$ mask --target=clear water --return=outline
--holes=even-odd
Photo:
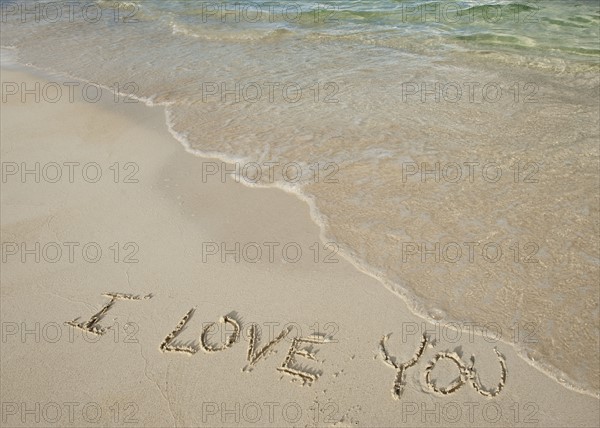
[[[225,23],[211,2],[148,0],[123,3],[117,20],[113,1],[95,2],[104,11],[97,23],[85,21],[76,7],[73,20],[64,15],[56,22],[19,17],[3,0],[2,47],[12,48],[21,62],[109,86],[135,81],[135,96],[166,107],[170,128],[190,151],[231,161],[296,162],[305,167],[332,162],[338,165],[337,183],[315,182],[310,173],[294,184],[278,175],[275,183],[307,200],[326,240],[337,240],[344,255],[409,302],[414,310],[431,318],[499,325],[507,339],[516,326],[534,326],[536,342],[514,344],[534,364],[575,387],[598,395],[600,376],[597,363],[599,340],[599,209],[598,186],[600,7],[598,1],[509,1],[413,2],[382,0],[286,3],[238,1],[244,11],[225,15]],[[433,248],[436,242],[450,252],[422,260],[422,253],[408,257],[408,245],[415,243]],[[431,170],[437,161],[446,174],[438,182],[407,172],[425,162]],[[437,96],[407,93],[422,87],[434,89],[436,84],[454,83]],[[240,99],[210,92],[224,83],[230,90],[238,83]],[[489,242],[501,247],[503,256],[493,262],[495,246],[484,258],[480,250]],[[292,88],[286,97],[276,88],[270,100],[268,83]],[[462,167],[462,178],[453,182],[455,175],[454,162]],[[496,163],[489,176],[482,176],[484,165]],[[467,177],[469,161],[473,167],[473,181]],[[462,258],[455,260],[456,245],[462,249]],[[122,22],[133,11],[136,22]],[[499,167],[504,175],[491,181]],[[475,246],[474,258],[469,257],[469,245]],[[503,88],[496,100],[495,84]],[[256,84],[263,91],[257,101]],[[226,2],[230,11],[236,2]],[[520,172],[515,183],[516,164]]]

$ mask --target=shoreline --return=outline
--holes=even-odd
[[[555,377],[547,373],[536,365],[534,365],[527,361],[517,352],[517,348],[510,344],[506,344],[503,346],[510,345],[511,351],[506,353],[509,356],[515,355],[519,355],[519,359],[523,361],[517,366],[523,367],[522,363],[526,363],[527,366],[533,369],[534,368],[547,379],[547,382],[542,382],[548,384],[548,382],[552,382],[555,386],[547,386],[554,389],[558,387],[564,387],[568,390],[578,394],[583,394],[589,397],[593,398],[597,398],[597,395],[594,395],[593,392],[588,393],[580,391],[575,391],[564,384],[557,381]],[[309,230],[310,228],[313,232],[308,233],[307,230],[307,226],[301,227],[302,231],[302,237],[313,233],[316,228],[319,230],[318,236],[321,244],[327,241],[322,238],[326,238],[324,236],[323,229],[320,225],[315,222],[314,213],[314,207],[307,201],[302,199],[302,197],[295,193],[294,194],[295,198],[294,198],[297,202],[292,205],[298,207],[306,202],[309,207],[310,220],[313,224],[312,223],[312,227],[308,227]],[[269,193],[274,195],[279,193],[275,191],[270,187],[277,187],[283,190],[287,193],[292,193],[288,189],[282,188],[278,186],[268,186],[264,187],[260,186],[242,186],[244,189],[248,187],[256,187],[257,190],[253,189],[241,190],[239,188],[238,183],[233,184],[231,183],[229,184],[223,184],[222,188],[232,189],[238,186],[238,189],[234,192],[238,194],[238,195],[247,192],[251,192],[260,191],[258,189],[262,189]],[[356,268],[357,272],[345,273],[349,277],[358,278],[358,282],[365,282],[359,277],[363,274],[368,275],[373,280],[379,283],[383,282],[372,273],[366,272],[359,266],[348,257],[345,255],[343,255],[344,259],[348,262],[348,264]],[[427,323],[429,321],[421,315],[413,312],[413,308],[409,307],[412,306],[404,299],[406,298],[401,298],[403,303],[396,301],[392,303],[395,307],[404,305],[408,308],[410,313],[405,317],[402,317],[407,320],[402,322],[417,322],[414,318],[419,318],[418,322],[423,322]],[[380,302],[389,300],[386,298],[387,294],[391,291],[385,284],[379,284],[380,290],[364,290],[356,289],[360,296],[363,293],[371,293],[377,295]],[[195,156],[188,160],[184,161],[186,165],[193,165],[195,160],[199,163],[198,158],[204,161],[208,159],[198,156],[196,153]],[[181,310],[177,311],[182,313],[178,315],[173,315],[170,319],[169,324],[174,324],[176,320],[177,316],[183,315],[184,311],[184,307],[182,307]],[[36,74],[27,71],[30,67],[22,65],[17,66],[24,68],[24,70],[20,70],[15,74],[21,73],[30,74],[28,75]],[[371,348],[376,349],[376,343],[378,342],[379,338],[378,339],[379,334],[374,334],[376,335],[372,335],[372,339],[373,345]],[[166,199],[173,198],[174,195],[168,196],[170,192],[167,190],[168,186],[167,184],[167,188],[163,189],[163,194],[164,192],[163,198]],[[160,133],[164,134],[168,134],[165,132],[163,132],[168,130],[173,137],[177,137],[173,133],[171,129],[168,125],[168,120],[167,121],[167,129],[165,129]],[[294,219],[298,220],[301,218],[305,217],[306,212],[303,208],[302,212],[305,213],[301,215],[299,212]],[[280,194],[280,196],[274,196],[268,200],[271,202],[275,199],[281,200],[285,198]],[[189,216],[191,216],[195,213],[186,211],[186,217],[187,221],[191,221]],[[149,112],[147,113],[138,113],[144,116],[159,116],[155,114]],[[269,230],[271,225],[271,224],[262,226],[262,230]],[[483,349],[485,344],[479,343],[477,346],[478,349]],[[175,180],[179,186],[184,186],[184,181],[179,181]],[[306,269],[302,274],[305,275],[311,271],[309,267],[307,272]],[[360,335],[367,336],[367,332],[363,330]],[[283,203],[277,203],[284,206],[288,205],[288,201]],[[390,371],[386,368],[387,377],[390,377]],[[186,149],[185,151],[180,154],[187,156],[186,152],[190,151]],[[179,143],[185,147],[184,143],[176,138]],[[179,159],[184,159],[178,154],[174,154]],[[521,389],[525,387],[521,384],[517,387]],[[240,310],[241,315],[243,316],[245,315],[244,311]],[[354,302],[356,305],[357,301],[348,300],[350,303]],[[168,119],[168,116],[165,108],[165,117]],[[254,199],[255,195],[251,195],[250,199]],[[234,217],[239,221],[238,214]],[[171,153],[174,153],[173,148],[170,148]],[[194,183],[187,183],[193,187]],[[229,296],[230,298],[235,299],[235,296]],[[217,271],[224,270],[222,269],[216,268]],[[306,220],[301,220],[304,225]],[[160,163],[161,159],[160,159],[155,160]],[[188,199],[184,196],[184,202]],[[495,364],[494,362],[490,362],[487,364]],[[379,362],[378,365],[385,367]],[[265,290],[267,296],[268,294],[268,290]],[[6,69],[3,63],[3,69],[6,70]],[[232,309],[238,310],[235,306]],[[277,359],[281,359],[281,356],[278,356]],[[217,192],[221,193],[221,190],[217,190]],[[481,337],[478,342],[482,342]],[[169,203],[171,203],[174,201],[170,200]],[[45,72],[40,70],[42,74]],[[189,203],[193,199],[189,199]],[[195,203],[191,203],[192,207]],[[129,281],[129,273],[127,276]],[[510,375],[510,369],[509,367],[509,377]],[[388,378],[388,382],[392,381]],[[193,206],[191,211],[194,211]],[[389,389],[386,385],[386,390]],[[566,419],[571,421],[571,418]],[[225,269],[222,273],[223,273],[227,270]],[[384,285],[384,287],[381,287],[380,285]],[[368,288],[366,285],[363,287]],[[103,291],[109,291],[108,289]],[[146,102],[147,106],[149,104]],[[235,234],[234,234],[236,236],[240,236]],[[146,291],[151,291],[150,289]],[[385,407],[383,403],[381,404]],[[405,355],[408,357],[408,354]],[[247,228],[243,228],[244,230]],[[449,321],[445,321],[446,323]],[[160,390],[160,386],[158,389]],[[511,360],[510,356],[509,359]],[[165,106],[159,106],[164,107]],[[216,187],[219,188],[219,186]],[[314,268],[314,266],[311,267]],[[161,332],[162,335],[162,329]]]
[[[246,163],[245,159],[232,157],[222,153],[212,152],[205,152],[193,148],[185,136],[174,130],[167,103],[154,103],[152,99],[118,92],[109,87],[57,71],[43,69],[30,65],[22,64],[12,60],[16,70],[38,72],[42,78],[52,76],[61,79],[70,78],[85,83],[96,85],[118,96],[133,98],[150,108],[157,107],[164,110],[165,124],[172,137],[179,142],[186,152],[200,159],[217,159],[227,164]],[[450,318],[435,319],[428,312],[426,308],[426,301],[416,298],[412,292],[404,287],[389,280],[382,274],[378,273],[373,269],[340,248],[339,254],[347,260],[357,271],[369,276],[379,282],[383,288],[401,300],[408,307],[412,314],[420,318],[427,323],[442,323],[454,330],[454,325],[469,325],[469,321]],[[523,361],[561,385],[572,391],[600,399],[600,392],[580,386],[561,370],[544,362],[535,361],[527,356],[528,350],[502,338],[503,343],[514,348],[516,352]],[[327,225],[311,197],[303,192],[296,186],[284,186],[277,182],[269,185],[258,184],[252,184],[245,180],[235,182],[249,188],[278,189],[290,194],[308,205],[311,220],[319,229],[319,238],[323,244],[333,240],[326,235]],[[460,333],[470,333],[463,328]],[[482,337],[482,333],[475,332]]]

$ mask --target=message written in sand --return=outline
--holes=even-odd
[[[488,390],[483,387],[474,367],[475,361],[474,356],[471,356],[469,365],[467,366],[456,352],[438,352],[425,368],[425,381],[430,390],[442,395],[447,395],[457,391],[462,386],[469,381],[474,389],[482,395],[488,397],[494,397],[500,393],[506,383],[507,375],[506,363],[502,354],[496,349],[494,349],[501,367],[502,374],[499,382],[497,386],[494,390]],[[407,369],[415,365],[424,352],[426,348],[434,346],[429,339],[427,335],[423,334],[420,344],[416,352],[410,360],[404,363],[397,363],[393,357],[391,357],[386,347],[386,343],[390,335],[384,336],[380,342],[380,353],[384,362],[394,368],[397,372],[393,385],[392,392],[393,399],[400,400],[406,381],[406,373]],[[452,361],[457,367],[459,371],[459,377],[446,387],[439,387],[431,380],[431,374],[437,362],[444,359]]]
[[[494,349],[502,371],[500,381],[494,390],[484,389],[474,366],[475,358],[471,356],[469,365],[465,364],[460,355],[454,352],[438,352],[425,368],[425,381],[430,390],[441,395],[447,395],[455,392],[468,382],[475,390],[485,397],[496,397],[502,390],[507,380],[507,369],[504,357],[498,350]],[[203,327],[200,336],[199,345],[186,345],[173,343],[193,315],[195,309],[191,308],[181,319],[175,327],[160,344],[159,349],[163,352],[169,352],[193,355],[201,349],[206,353],[216,353],[232,347],[239,340],[241,329],[239,322],[228,316],[221,317],[219,323],[229,326],[233,329],[224,342],[217,346],[208,343],[208,334],[216,323],[209,323]],[[294,337],[285,359],[277,370],[292,377],[292,381],[299,381],[304,385],[311,385],[320,377],[321,373],[295,367],[297,357],[302,357],[313,361],[317,361],[312,350],[313,346],[332,342],[328,337],[314,334],[306,337]],[[396,370],[396,376],[393,384],[392,395],[395,400],[400,399],[406,383],[406,371],[415,365],[428,347],[433,348],[434,344],[425,333],[418,348],[412,358],[404,363],[398,363],[389,353],[386,347],[386,343],[390,335],[383,336],[380,342],[379,350],[384,362]],[[78,318],[65,324],[98,336],[104,335],[111,327],[102,327],[98,324],[118,300],[139,301],[152,298],[152,294],[141,296],[131,294],[110,292],[101,294],[110,299],[104,306],[87,321],[77,322]],[[257,326],[253,324],[248,328],[249,341],[247,353],[248,364],[241,371],[248,372],[261,360],[274,351],[275,346],[285,338],[292,330],[291,326],[286,327],[272,340],[259,348],[259,336]],[[431,374],[437,362],[444,359],[452,361],[458,369],[460,375],[446,387],[439,387],[432,379]]]
[[[206,324],[201,332],[199,346],[179,345],[173,342],[189,321],[194,312],[193,307],[182,318],[172,331],[163,340],[159,347],[162,352],[171,352],[192,355],[201,349],[207,353],[213,353],[223,351],[233,346],[238,340],[241,329],[239,323],[234,319],[228,316],[221,317],[219,322],[231,326],[234,330],[221,345],[215,346],[208,343],[208,335],[215,323]],[[311,360],[316,361],[313,351],[311,346],[324,344],[329,342],[328,338],[318,335],[311,335],[306,337],[298,337],[292,338],[292,343],[284,360],[277,370],[292,377],[292,380],[297,381],[310,385],[320,377],[321,373],[317,371],[310,372],[306,369],[302,370],[294,367],[297,357],[302,357]],[[151,294],[142,297],[130,294],[110,292],[101,294],[110,299],[103,307],[88,320],[84,322],[70,321],[65,324],[92,334],[102,336],[108,331],[111,327],[100,327],[99,322],[118,300],[127,300],[138,301],[151,298]],[[258,349],[259,334],[255,325],[251,325],[248,331],[249,337],[249,344],[247,354],[248,363],[241,371],[248,372],[262,359],[270,354],[278,343],[282,341],[292,331],[292,325],[285,328],[275,338]]]

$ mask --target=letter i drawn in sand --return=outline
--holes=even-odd
[[[87,321],[79,323],[78,321],[79,317],[74,319],[75,320],[65,322],[65,324],[99,336],[105,334],[111,327],[102,327],[98,325],[99,322],[118,300],[134,300],[138,301],[152,298],[152,293],[142,297],[138,295],[114,292],[102,293],[103,296],[110,298],[110,301],[105,305]]]

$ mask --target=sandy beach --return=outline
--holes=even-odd
[[[319,228],[311,219],[308,204],[277,188],[251,188],[213,171],[233,167],[216,160],[190,155],[166,128],[164,107],[149,107],[106,92],[97,103],[86,101],[77,89],[72,101],[65,90],[56,102],[9,94],[7,83],[26,84],[28,88],[66,80],[30,69],[3,64],[1,225],[2,242],[1,305],[1,426],[93,426],[188,427],[303,426],[380,427],[403,426],[519,426],[536,427],[597,426],[600,416],[597,397],[571,390],[524,361],[507,342],[525,340],[521,333],[464,328],[458,331],[451,325],[426,323],[375,279],[359,271],[321,238]]]

